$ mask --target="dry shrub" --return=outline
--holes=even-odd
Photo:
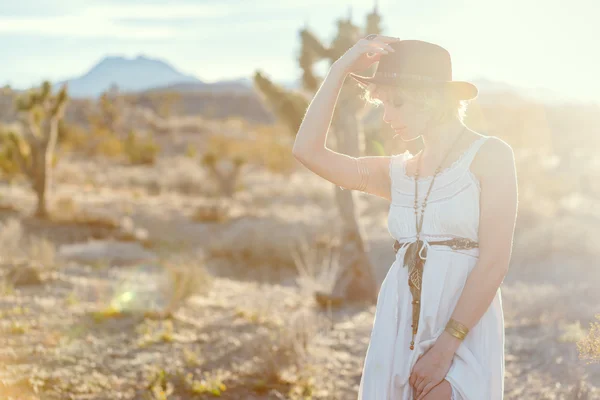
[[[259,366],[258,374],[268,382],[279,382],[284,380],[286,370],[293,366],[295,375],[301,375],[309,364],[314,350],[312,343],[316,337],[327,329],[328,323],[326,319],[311,309],[304,308],[287,314],[286,320],[270,333],[270,339],[257,349],[263,362]]]
[[[125,147],[122,139],[115,133],[106,128],[95,126],[88,131],[81,126],[75,125],[63,124],[60,133],[61,137],[59,141],[61,150],[68,152],[76,152],[87,156],[94,157],[101,156],[111,158],[121,158],[124,154]]]
[[[151,135],[141,136],[136,131],[130,131],[125,140],[124,149],[125,149],[125,153],[130,163],[134,165],[151,165],[155,164],[157,156],[160,150],[159,145],[156,143]]]
[[[115,163],[110,160],[79,160],[70,164],[62,165],[57,172],[57,181],[75,183],[82,186],[89,183],[97,187],[110,187],[111,189],[140,190],[153,195],[158,195],[162,193],[180,193],[190,195],[216,196],[217,191],[213,184],[206,177],[206,172],[196,161],[182,155],[166,157],[159,157],[151,168],[144,165],[131,165]]]
[[[112,215],[109,211],[104,211],[99,209],[91,210],[85,210],[81,209],[72,214],[54,214],[52,219],[56,222],[68,223],[87,226],[95,228],[110,230],[117,230],[122,226],[117,216]]]
[[[242,157],[251,164],[261,166],[274,173],[290,173],[296,163],[292,153],[292,149],[293,143],[291,138],[285,134],[285,128],[278,125],[257,125],[251,126],[246,123],[246,129],[243,133],[243,136],[235,135],[215,135],[210,138],[208,147],[209,151],[216,152],[219,156],[223,156],[232,159],[238,157]]]
[[[59,131],[58,145],[61,151],[69,152],[78,151],[83,151],[88,149],[90,142],[90,134],[83,126],[76,124],[72,124],[62,121],[60,122]]]
[[[290,244],[300,235],[312,235],[315,228],[307,223],[294,222],[274,217],[265,216],[260,218],[250,217],[244,217],[238,218],[231,222],[212,237],[207,249],[211,256],[228,258],[238,261],[246,266],[252,265],[269,266],[274,266],[279,269],[294,266],[294,260],[290,250]]]
[[[160,311],[164,315],[170,315],[185,303],[191,296],[207,293],[212,286],[213,281],[212,277],[205,267],[205,259],[202,253],[198,253],[192,257],[182,256],[174,258],[164,259],[163,265],[167,274],[167,279],[164,283],[162,289],[167,300],[164,309]]]
[[[45,267],[52,267],[56,265],[56,248],[51,242],[42,237],[32,236],[24,234],[21,222],[15,218],[11,218],[4,222],[0,222],[0,257],[3,262],[13,262],[27,260],[35,262]]]
[[[208,223],[217,222],[218,223],[227,221],[229,217],[230,207],[228,204],[221,202],[213,202],[206,204],[202,204],[196,207],[194,214],[192,216],[192,220],[198,222],[204,223]]]
[[[117,158],[122,156],[124,152],[124,145],[121,139],[120,139],[114,135],[110,135],[101,140],[96,149],[97,154],[112,158]]]
[[[228,134],[220,134],[209,137],[207,144],[207,150],[202,159],[202,164],[208,168],[214,180],[218,182],[224,194],[230,195],[235,189],[244,164],[249,164],[262,167],[273,173],[282,174],[287,174],[294,170],[296,163],[291,150],[293,144],[289,135],[282,134],[283,128],[278,126],[259,125],[246,128],[242,135]]]
[[[53,207],[54,213],[60,212],[60,215],[71,218],[78,214],[80,211],[79,207],[72,197],[62,196],[54,199],[53,203]]]
[[[0,125],[0,172],[5,179],[13,180],[21,173],[21,168],[16,157],[16,153],[15,142],[11,139],[12,131]]]
[[[292,146],[293,144],[289,135],[284,135],[282,126],[260,125],[253,128],[253,139],[249,144],[248,152],[251,162],[263,166],[268,170],[274,173],[279,173],[286,174],[292,171],[296,163],[292,153]]]
[[[197,147],[192,143],[188,143],[187,147],[186,145],[185,156],[194,159],[197,157],[198,153]]]
[[[201,163],[207,170],[212,181],[219,187],[222,196],[232,197],[238,188],[238,180],[242,172],[242,168],[247,161],[247,155],[244,148],[243,142],[230,137],[216,135],[209,138],[206,153],[202,156]]]
[[[340,252],[332,246],[328,246],[322,241],[310,241],[306,237],[297,241],[295,248],[290,249],[294,262],[299,274],[296,281],[305,296],[311,296],[317,292],[328,294],[332,294],[335,284],[343,270],[340,261]]]
[[[67,159],[66,162],[59,164],[54,172],[54,182],[58,185],[63,184],[61,183],[80,185],[93,182],[93,178],[90,174],[86,174],[86,171],[81,168],[81,166]]]
[[[579,358],[584,360],[588,360],[595,363],[600,363],[600,322],[591,322],[590,325],[590,331],[588,335],[576,344],[579,352]],[[600,321],[600,313],[595,316],[598,321]]]

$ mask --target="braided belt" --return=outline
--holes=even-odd
[[[404,257],[403,266],[408,268],[409,277],[408,282],[412,297],[412,339],[410,349],[414,350],[414,338],[418,329],[420,310],[421,291],[424,262],[426,258],[427,249],[432,245],[443,245],[451,247],[453,250],[477,248],[479,243],[468,238],[454,238],[446,240],[434,241],[429,241],[421,239],[417,240],[415,239],[407,241],[401,243],[396,240],[393,247],[396,253],[402,248],[407,247]]]
[[[420,241],[432,245],[443,245],[450,246],[453,250],[460,249],[469,249],[478,247],[478,243],[468,238],[452,238],[452,239],[437,241]],[[396,239],[393,246],[395,253],[404,245],[409,244],[415,241],[398,242]]]

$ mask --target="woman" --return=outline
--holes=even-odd
[[[476,97],[478,89],[471,83],[452,80],[450,54],[438,45],[416,40],[405,40],[379,35],[370,35],[360,40],[333,64],[307,111],[296,138],[293,151],[296,158],[314,173],[343,188],[361,191],[390,200],[388,228],[395,240],[396,258],[383,281],[378,296],[374,322],[359,389],[359,399],[370,400],[404,399],[433,400],[497,400],[503,398],[504,362],[504,325],[500,286],[509,267],[517,208],[517,185],[513,151],[509,145],[496,137],[480,135],[466,127],[462,120],[467,101]],[[339,92],[348,74],[366,88],[365,99],[384,106],[384,120],[404,142],[422,138],[424,149],[414,156],[408,153],[386,156],[353,157],[330,150],[325,146],[327,133]],[[377,70],[373,78],[355,75],[376,62]]]

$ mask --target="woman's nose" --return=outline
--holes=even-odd
[[[390,110],[386,108],[385,110],[384,108],[383,118],[382,116],[383,121],[387,124],[390,124],[392,120],[391,115],[391,114]]]

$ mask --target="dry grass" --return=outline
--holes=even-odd
[[[214,201],[208,204],[201,204],[197,206],[191,218],[193,221],[198,222],[210,223],[215,222],[219,223],[224,222],[228,220],[230,211],[230,207],[227,203]]]
[[[66,266],[58,271],[59,279],[26,292],[7,284],[0,287],[4,308],[0,310],[2,373],[17,377],[0,383],[0,393],[10,385],[21,396],[33,388],[48,399],[161,398],[201,398],[213,396],[232,399],[299,398],[331,399],[355,397],[375,309],[344,307],[324,313],[313,308],[312,295],[316,290],[330,292],[341,269],[339,252],[333,235],[338,219],[331,185],[300,168],[301,173],[285,176],[283,167],[276,167],[277,175],[265,169],[249,169],[242,174],[228,223],[207,225],[212,221],[224,221],[220,210],[207,205],[221,204],[217,186],[207,180],[207,171],[196,160],[207,148],[197,134],[189,146],[186,138],[172,138],[181,151],[166,146],[154,165],[126,165],[103,158],[77,159],[76,154],[64,154],[55,176],[61,195],[54,204],[59,218],[108,229],[135,231],[136,223],[144,221],[162,258],[151,271],[139,265]],[[535,175],[523,182],[523,227],[516,233],[515,265],[503,287],[506,328],[507,377],[505,399],[592,399],[600,393],[595,385],[600,375],[596,365],[600,355],[600,326],[597,321],[588,327],[584,324],[597,310],[595,263],[576,259],[583,250],[594,256],[593,239],[596,235],[594,216],[580,214],[595,209],[552,180],[552,172],[545,175],[544,192],[532,185]],[[25,239],[22,225],[10,219],[0,228],[0,257],[14,259],[37,259],[40,264],[57,264],[52,243]],[[387,208],[377,207],[357,196],[361,219],[368,215],[367,235],[375,253],[382,277],[393,256],[387,244],[390,238],[381,233]],[[248,150],[255,141],[252,153],[263,158],[270,147],[248,133],[253,127],[236,123],[215,127],[229,131],[232,145]],[[213,276],[206,271],[222,272],[221,268],[235,271],[226,279]],[[200,247],[218,260],[186,253]],[[273,165],[285,165],[278,155],[292,154],[273,152]],[[576,249],[564,262],[554,256]],[[115,217],[124,213],[132,216],[129,223]],[[268,280],[259,274],[263,269],[276,279]],[[15,205],[23,205],[16,196],[12,200]],[[528,168],[519,169],[524,178]],[[287,276],[280,272],[289,265]]]
[[[265,393],[270,390],[286,388],[288,398],[298,399],[311,398],[315,388],[316,368],[314,355],[317,350],[314,344],[318,337],[328,330],[328,321],[312,309],[306,308],[301,308],[287,315],[269,334],[268,339],[256,349],[258,365],[255,371],[257,378],[253,385],[254,390],[260,393]],[[326,351],[322,347],[319,351]]]
[[[588,360],[595,363],[600,363],[600,322],[592,322],[590,325],[590,331],[586,337],[577,342],[577,347],[579,352],[580,358],[584,360]],[[596,319],[600,321],[600,314],[596,314]]]
[[[297,278],[297,283],[303,293],[307,296],[311,296],[318,291],[327,294],[332,294],[336,282],[342,271],[342,267],[340,263],[340,255],[339,250],[335,250],[331,248],[324,248],[315,241],[311,242],[306,237],[298,240],[295,248],[290,249],[297,270],[299,274]]]
[[[19,219],[14,218],[10,218],[4,222],[0,222],[0,258],[3,263],[8,263],[26,260],[30,262],[47,268],[54,268],[57,264],[57,258],[55,245],[45,237],[40,237],[24,234],[23,227]]]
[[[163,265],[167,273],[168,278],[161,290],[166,291],[165,296],[167,300],[165,307],[161,312],[166,315],[170,315],[183,305],[192,296],[208,293],[212,285],[212,278],[206,269],[204,256],[197,252],[194,258],[185,256],[181,257],[171,257],[163,261]]]

